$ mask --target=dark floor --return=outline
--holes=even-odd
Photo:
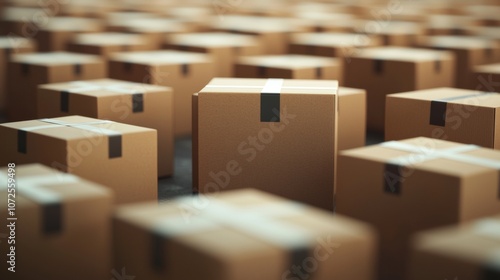
[[[181,195],[192,194],[192,161],[191,154],[192,146],[191,138],[187,137],[188,138],[177,139],[175,146],[175,175],[169,178],[163,178],[159,180],[159,190],[158,192],[160,200],[166,200]],[[379,143],[383,141],[383,135],[375,133],[368,133],[366,144],[370,145]]]

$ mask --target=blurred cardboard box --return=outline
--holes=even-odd
[[[467,32],[467,28],[474,26],[481,26],[481,21],[475,17],[470,16],[466,15],[458,15],[436,14],[432,14],[427,17],[426,25],[427,35],[440,35],[442,36],[447,35],[452,36],[465,35]]]
[[[412,280],[425,279],[468,279],[472,280],[495,279],[500,279],[500,215],[487,218],[475,221],[460,227],[451,227],[443,229],[426,231],[417,235],[413,240],[410,268],[408,275],[408,279]]]
[[[492,92],[496,92],[500,93],[500,63],[495,64],[491,64],[475,66],[473,69],[474,74],[473,75],[473,80],[479,85],[474,89],[478,90]]]
[[[332,210],[334,206],[334,181],[338,128],[338,81],[312,80],[255,79],[216,78],[198,93],[195,109],[193,130],[196,131],[193,150],[198,157],[194,159],[195,171],[194,191],[202,193],[253,187],[290,199],[303,202],[320,208]]]
[[[395,21],[375,23],[372,21],[364,20],[356,22],[354,30],[359,33],[364,33],[370,36],[377,36],[382,38],[383,45],[408,47],[416,45],[419,39],[420,38],[425,35],[425,30],[420,23],[410,22]]]
[[[302,33],[293,35],[291,39],[289,48],[291,53],[310,55],[314,55],[330,57],[335,57],[347,59],[354,54],[359,53],[362,48],[380,46],[383,44],[382,40],[380,36],[370,36],[365,34],[343,33],[328,33]]]
[[[369,226],[347,218],[293,202],[255,190],[248,189],[223,193],[216,196],[180,198],[160,205],[148,204],[137,204],[120,207],[115,213],[114,224],[115,228],[114,243],[115,267],[125,267],[130,274],[142,279],[173,279],[264,280],[309,278],[318,280],[337,279],[367,280],[373,279],[376,248],[376,236]],[[207,199],[209,203],[198,208],[201,199]],[[196,262],[196,270],[191,264]]]
[[[346,13],[338,13],[330,12],[323,10],[314,11],[314,10],[309,11],[307,10],[299,10],[295,12],[295,17],[301,19],[299,24],[308,30],[316,32],[331,32],[348,33],[353,32],[355,27],[354,23],[356,22],[357,17],[353,15]]]
[[[220,77],[234,77],[234,65],[239,56],[263,54],[263,49],[259,42],[254,36],[224,33],[219,33],[211,32],[209,33],[196,33],[173,35],[169,36],[165,43],[165,47],[185,51],[199,52],[209,54],[214,60],[216,69],[215,76]]]
[[[94,80],[48,84],[39,86],[37,101],[38,118],[50,118],[73,115],[79,115],[99,119],[109,120],[127,124],[157,129],[158,141],[158,176],[161,177],[173,175],[174,165],[173,94],[171,88],[153,85],[136,83],[109,79]]]
[[[486,38],[467,36],[433,36],[423,38],[419,45],[423,47],[450,51],[454,53],[456,60],[455,87],[466,89],[475,89],[478,84],[471,79],[473,67],[477,65],[488,64],[500,61],[500,43],[494,41]]]
[[[43,52],[54,51],[62,51],[67,50],[67,46],[68,44],[76,34],[81,33],[104,32],[104,26],[102,22],[95,19],[71,17],[53,17],[48,19],[47,23],[41,26],[36,38],[39,46],[39,50]]]
[[[33,40],[20,37],[0,36],[0,97],[0,114],[5,114],[6,108],[7,89],[6,82],[8,70],[8,63],[10,59],[13,54],[22,53],[30,53],[36,51],[36,44]]]
[[[174,97],[174,130],[175,136],[191,135],[192,117],[191,100],[193,94],[201,90],[210,80],[214,76],[215,70],[215,66],[213,61],[208,55],[188,52],[169,50],[162,51],[138,52],[113,54],[110,59],[109,64],[109,72],[110,78],[157,85],[168,86],[173,89]]]
[[[254,78],[275,78],[298,79],[314,79],[337,80],[342,84],[343,68],[343,63],[342,59],[303,55],[271,55],[261,56],[241,57],[236,61],[235,70],[235,77]]]
[[[38,33],[39,29],[38,25],[32,20],[37,16],[49,16],[44,10],[39,7],[22,7],[11,6],[3,8],[1,12],[0,29],[1,35],[11,35],[17,37],[33,38]],[[50,15],[54,15],[49,12]]]
[[[451,88],[437,88],[425,90],[387,95],[386,103],[386,121],[385,140],[398,140],[420,136],[447,140],[467,144],[473,144],[494,149],[500,149],[500,123],[497,119],[496,114],[500,108],[500,95],[496,93],[487,93],[476,91]]]
[[[106,33],[100,33],[80,34],[76,35],[68,45],[68,50],[72,52],[91,54],[98,55],[105,57],[109,57],[113,53],[119,52],[152,50],[153,48],[151,44],[147,42],[146,37],[137,34],[115,33],[110,32]]]
[[[409,245],[411,235],[417,232],[443,226],[458,224],[500,212],[500,190],[498,186],[498,180],[500,164],[500,152],[471,145],[460,144],[441,140],[420,137],[399,141],[391,141],[377,145],[340,152],[337,174],[337,213],[367,222],[374,226],[380,232],[379,279],[403,279],[408,263]]]
[[[30,164],[0,169],[0,194],[4,199],[0,200],[0,216],[7,226],[1,230],[11,236],[0,244],[1,252],[0,258],[1,263],[0,278],[19,280],[40,278],[57,280],[72,279],[109,279],[112,262],[111,239],[111,216],[113,197],[111,192],[102,186],[69,174],[65,174],[39,164]],[[7,269],[13,267],[14,272]]]
[[[41,84],[82,80],[105,78],[107,74],[106,65],[102,59],[97,56],[82,54],[59,52],[52,53],[43,53],[21,54],[13,55],[11,60],[8,65],[7,82],[7,118],[12,121],[35,119],[37,115],[36,111],[37,97],[37,86]]]
[[[466,34],[468,35],[490,39],[495,41],[500,44],[500,26],[493,26],[495,27],[489,26],[481,26],[477,27],[473,27],[467,28],[467,32]]]
[[[62,3],[60,3],[60,10],[59,15],[64,16],[78,17],[95,18],[104,18],[109,13],[120,9],[120,3],[117,1],[88,0],[87,0],[72,0],[66,3],[62,1],[57,1]],[[54,3],[51,4],[54,5]]]
[[[139,19],[158,18],[153,14],[145,12],[129,11],[114,11],[116,12],[111,12],[106,15],[105,19],[106,31],[111,32],[126,32],[126,27],[131,25],[130,22]]]
[[[77,116],[26,121],[0,124],[1,141],[5,144],[0,147],[0,164],[4,166],[13,161],[18,164],[35,163],[41,163],[64,172],[70,173],[106,186],[115,192],[116,203],[119,204],[142,201],[152,201],[157,199],[157,135],[156,130],[109,121]]]
[[[194,27],[187,24],[183,21],[177,19],[167,18],[141,18],[139,19],[127,19],[124,24],[125,32],[135,34],[139,34],[145,37],[151,46],[152,49],[161,49],[169,35],[189,33],[194,32],[200,31]]]
[[[214,19],[212,25],[211,25],[214,30],[234,33],[239,34],[254,35],[259,39],[264,47],[264,54],[283,54],[287,53],[289,38],[292,33],[309,31],[305,27],[300,25],[300,21],[296,19],[288,18],[263,17],[255,16],[246,16],[224,15],[224,20]]]
[[[382,47],[364,49],[353,55],[349,58],[350,62],[345,64],[345,85],[351,87],[366,89],[368,94],[367,99],[368,108],[367,113],[367,124],[368,130],[382,132],[384,129],[385,99],[387,94],[445,86],[452,86],[454,77],[455,65],[455,61],[452,53],[447,52],[430,50],[409,48],[391,47]]]

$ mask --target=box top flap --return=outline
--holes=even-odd
[[[257,40],[254,36],[247,35],[226,33],[220,32],[213,32],[209,33],[199,33],[179,34],[170,36],[167,41],[175,45],[180,45],[200,47],[234,47],[257,46],[259,44]]]
[[[444,60],[452,60],[454,55],[450,52],[424,49],[413,48],[397,47],[377,47],[375,48],[369,48],[363,49],[359,52],[353,55],[353,57],[360,58],[373,59],[388,60],[392,61],[415,62],[427,61]]]
[[[143,36],[136,34],[132,34],[112,32],[105,32],[103,33],[93,33],[77,34],[72,41],[72,43],[86,45],[144,45],[145,41]]]
[[[458,49],[480,49],[497,48],[499,47],[497,43],[490,39],[482,37],[468,36],[429,36],[422,39],[423,44],[429,46],[441,48]]]
[[[191,64],[200,63],[206,63],[211,62],[211,58],[205,54],[181,51],[169,50],[162,50],[158,51],[132,52],[115,53],[111,55],[111,61],[118,61],[142,64],[161,65],[159,64],[168,65]]]
[[[101,57],[94,55],[83,54],[66,52],[51,52],[49,53],[35,53],[19,54],[12,56],[12,61],[14,62],[26,64],[43,66],[66,65],[82,64],[95,63],[104,63]]]
[[[309,45],[314,45],[326,47],[345,47],[358,46],[360,47],[377,46],[381,44],[381,39],[377,36],[370,37],[370,40],[366,40],[365,35],[361,34],[347,33],[301,33],[292,35],[291,42],[296,44]]]
[[[297,55],[291,54],[289,55],[277,55],[255,56],[243,57],[238,60],[238,63],[243,64],[256,66],[269,67],[288,69],[315,68],[319,67],[332,66],[336,66],[340,64],[339,59],[335,58],[320,57],[316,56],[302,55]]]
[[[430,101],[441,101],[453,104],[459,104],[484,107],[487,108],[500,108],[500,94],[496,93],[487,93],[479,91],[451,88],[433,88],[435,89],[430,89],[410,92],[393,94],[388,95],[388,98],[400,98]]]

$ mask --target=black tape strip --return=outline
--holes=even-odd
[[[440,60],[436,60],[434,63],[434,68],[435,72],[439,73],[440,71],[441,73],[441,62]]]
[[[384,191],[385,193],[389,193],[395,195],[400,195],[401,193],[401,177],[400,170],[401,166],[394,164],[386,164],[384,168]]]
[[[165,256],[165,249],[166,238],[158,233],[153,233],[151,237],[151,265],[153,269],[157,272],[161,272],[165,270]]]
[[[321,77],[322,79],[323,73],[322,69],[323,70],[321,67],[317,67],[316,70],[316,78],[320,79]]]
[[[278,93],[261,93],[261,122],[279,122],[280,120],[280,94]]]
[[[109,153],[109,158],[120,158],[122,155],[122,136],[120,135],[112,135],[114,136],[109,136],[108,143],[109,143],[108,147]]]
[[[374,62],[374,72],[377,74],[381,74],[383,71],[383,61],[378,59],[375,59]]]
[[[132,69],[132,64],[128,62],[124,62],[123,65],[124,68],[126,72],[130,72]]]
[[[17,133],[17,149],[19,153],[27,154],[27,131],[22,130],[18,130]]]
[[[133,113],[143,112],[144,110],[144,95],[141,93],[137,93],[132,95],[132,105]]]
[[[78,76],[79,74],[80,76],[82,72],[82,68],[81,64],[75,64],[74,67],[74,74]]]
[[[43,220],[42,225],[44,234],[52,234],[57,233],[62,231],[63,224],[62,219],[62,211],[63,211],[61,203],[51,203],[42,206],[43,216]]]
[[[267,68],[263,66],[259,66],[258,69],[258,76],[261,77],[266,77],[267,73]]]
[[[311,256],[309,247],[296,247],[291,250],[290,255],[290,265],[287,267],[302,267],[304,260]],[[298,277],[300,277],[300,275],[296,275],[293,271],[292,274]]]
[[[30,70],[30,65],[28,64],[23,63],[22,65],[21,63],[21,71],[24,76],[27,76],[29,74]]]
[[[63,112],[69,112],[69,97],[70,93],[67,91],[61,91],[60,94],[60,111]]]
[[[430,115],[429,124],[432,125],[444,127],[446,122],[446,119],[447,101],[436,100],[431,102]]]
[[[187,64],[182,64],[181,67],[181,69],[183,76],[187,76],[189,73],[189,65]]]
[[[483,280],[499,280],[500,278],[500,267],[487,266],[482,270],[482,274],[480,278],[478,279]]]

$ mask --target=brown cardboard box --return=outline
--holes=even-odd
[[[477,85],[477,82],[471,79],[473,67],[477,65],[488,64],[500,61],[500,43],[490,39],[470,36],[433,36],[429,37],[423,38],[420,46],[429,48],[452,51],[455,54],[457,70],[455,74],[455,87],[467,89],[475,89]]]
[[[5,114],[6,106],[6,102],[7,88],[6,83],[8,62],[12,54],[21,53],[28,53],[36,51],[36,44],[33,40],[20,37],[1,36],[0,39],[0,97],[0,114]]]
[[[146,204],[137,204],[120,207],[115,214],[114,224],[115,228],[114,245],[115,267],[126,267],[128,274],[143,279],[203,279],[236,280],[314,279],[318,280],[337,279],[366,280],[373,279],[376,248],[376,237],[371,228],[362,223],[347,218],[293,202],[255,190],[247,189],[205,197],[187,197],[174,200],[160,205]],[[200,201],[207,201],[208,204],[199,205]]]
[[[44,53],[22,54],[13,55],[11,61],[8,66],[7,95],[7,116],[10,121],[26,120],[36,118],[37,90],[37,86],[42,84],[71,81],[76,80],[85,80],[102,78],[106,78],[106,65],[102,59],[97,56],[62,52],[55,52],[53,53]]]
[[[371,36],[377,36],[382,38],[383,45],[398,46],[408,47],[417,44],[418,40],[425,35],[425,30],[421,24],[413,22],[392,21],[379,23],[372,20],[364,20],[356,23],[356,27],[355,30],[359,33],[365,33]]]
[[[367,222],[376,227],[380,234],[379,279],[403,279],[408,261],[409,239],[415,232],[448,225],[458,224],[500,212],[500,191],[498,187],[500,162],[500,152],[471,145],[466,145],[440,140],[420,137],[406,140],[387,142],[377,145],[341,152],[339,158],[337,185],[337,213]]]
[[[353,32],[355,27],[356,16],[346,13],[335,13],[324,11],[305,11],[297,10],[295,16],[301,20],[300,25],[304,27],[305,29],[310,30],[317,32],[344,32],[346,33]]]
[[[467,28],[467,35],[471,35],[473,36],[489,38],[489,39],[494,40],[498,43],[500,43],[500,26],[493,26],[495,27],[489,26],[472,26],[474,27]]]
[[[304,33],[300,34],[296,34],[292,36],[290,44],[290,52],[298,54],[314,55],[343,58],[349,63],[352,56],[360,52],[362,48],[377,46],[379,46],[383,44],[381,37],[377,36],[371,36],[364,34],[342,33]]]
[[[4,238],[0,244],[1,253],[0,258],[0,278],[5,279],[19,280],[30,279],[51,279],[55,280],[76,279],[109,279],[112,264],[111,235],[111,223],[112,193],[104,187],[70,174],[65,174],[39,164],[18,165],[11,169],[7,167],[0,169],[0,216],[3,222],[1,231]],[[9,173],[16,179],[9,184]],[[14,264],[14,272],[8,270]]]
[[[139,19],[155,18],[155,15],[150,13],[134,11],[117,11],[106,14],[105,20],[106,26],[106,31],[111,32],[125,32],[127,27],[131,25],[130,22]]]
[[[39,7],[16,7],[12,6],[10,7],[5,7],[2,12],[1,17],[1,22],[0,27],[1,35],[9,35],[19,37],[32,38],[38,34],[39,28],[36,23],[32,22],[36,15],[39,17],[48,15],[44,10]]]
[[[147,38],[147,40],[151,45],[152,49],[161,49],[168,35],[177,34],[181,34],[193,32],[197,32],[198,30],[182,21],[176,19],[164,18],[143,18],[139,19],[127,20],[125,24],[125,31],[128,33],[139,34]]]
[[[216,66],[215,76],[220,77],[234,77],[234,65],[238,57],[248,55],[255,55],[262,54],[263,51],[260,42],[254,36],[224,33],[219,33],[211,32],[209,33],[196,33],[173,35],[169,36],[165,43],[165,47],[180,50],[206,53],[212,56]]]
[[[193,182],[194,192],[207,193],[217,191],[255,187],[288,198],[329,210],[333,210],[334,180],[337,142],[338,116],[338,85],[337,81],[313,80],[252,79],[215,78],[203,89],[198,93],[197,110],[194,121],[194,129],[198,131],[193,142],[199,144],[192,148],[199,158],[194,160],[197,181]]]
[[[500,92],[500,62],[495,64],[491,64],[475,66],[473,69],[474,74],[473,75],[473,80],[479,85],[474,89],[483,91],[494,92]]]
[[[381,132],[384,130],[385,98],[387,94],[445,86],[452,86],[454,77],[455,65],[453,54],[448,52],[409,48],[387,47],[364,49],[350,58],[350,63],[345,63],[345,85],[351,87],[366,89],[368,94],[367,126],[369,130]]]
[[[417,235],[413,240],[410,268],[407,278],[411,280],[430,279],[468,279],[472,280],[495,279],[500,279],[500,216],[495,216],[472,222],[464,226],[428,231]]]
[[[37,109],[39,118],[49,118],[73,115],[80,115],[94,118],[114,121],[122,123],[156,129],[158,137],[158,176],[161,177],[173,175],[174,161],[173,102],[173,94],[171,88],[153,85],[135,83],[109,79],[94,80],[42,85],[38,88]]]
[[[115,192],[116,203],[120,204],[141,201],[157,200],[157,135],[156,130],[108,121],[78,116],[70,116],[58,118],[6,123],[0,125],[1,146],[0,151],[0,165],[5,166],[12,161],[18,164],[33,163],[41,163],[65,172],[70,173],[106,186]]]
[[[174,94],[174,130],[175,136],[190,135],[192,123],[191,98],[192,94],[197,92],[203,88],[214,75],[215,66],[212,60],[208,55],[195,53],[170,50],[159,51],[124,53],[113,54],[109,62],[110,78],[172,87]]]
[[[39,50],[43,52],[54,51],[60,51],[67,50],[67,45],[71,40],[75,34],[80,33],[104,32],[104,27],[101,21],[94,19],[71,17],[54,17],[49,19],[47,23],[41,26],[39,32],[36,37],[39,46]]]
[[[308,31],[295,20],[288,18],[276,18],[252,16],[244,16],[224,15],[223,20],[215,19],[212,24],[212,28],[215,30],[240,34],[244,34],[257,36],[264,48],[264,54],[283,54],[287,53],[289,38],[292,33]]]
[[[343,64],[343,60],[336,58],[331,58],[303,55],[295,55],[272,55],[260,56],[242,57],[237,60],[235,67],[235,76],[249,78],[276,78],[299,79],[319,79],[338,80],[342,85]]]
[[[500,121],[497,116],[500,109],[500,95],[496,93],[486,93],[477,91],[449,88],[437,88],[433,89],[387,95],[386,104],[386,121],[385,140],[397,140],[420,136],[435,138],[468,144],[473,144],[494,149],[500,149]]]
[[[97,33],[81,34],[75,35],[72,41],[68,45],[68,50],[74,52],[98,55],[109,57],[111,53],[129,51],[144,51],[153,49],[151,44],[147,42],[145,36],[135,34],[115,33],[109,32],[107,33]]]
[[[427,35],[463,35],[467,33],[467,28],[474,26],[480,26],[481,22],[478,18],[466,15],[453,15],[439,14],[430,15],[427,19],[426,25]]]

